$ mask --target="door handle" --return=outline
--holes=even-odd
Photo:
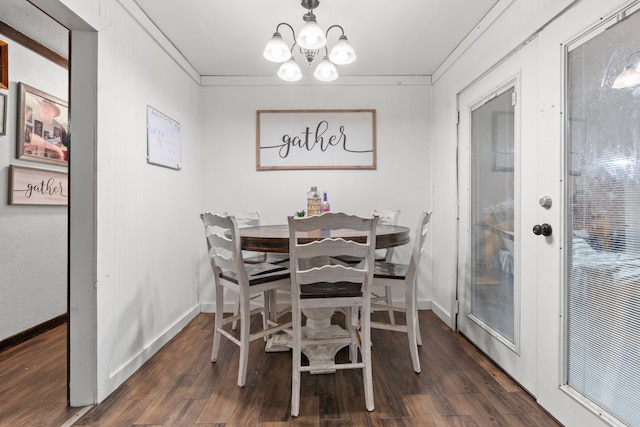
[[[534,225],[533,228],[533,233],[536,235],[551,236],[552,232],[552,228],[550,224],[545,223],[541,225]]]

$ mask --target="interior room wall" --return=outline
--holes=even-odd
[[[420,211],[432,209],[431,84],[408,85],[350,86],[337,83],[330,85],[221,86],[203,86],[202,121],[202,182],[201,207],[203,211],[260,210],[264,224],[285,224],[287,216],[306,208],[306,194],[312,186],[317,186],[320,192],[327,191],[332,210],[367,215],[374,209],[394,208],[401,210],[398,224],[415,228]],[[256,111],[272,109],[375,109],[377,117],[377,170],[312,170],[256,171]],[[426,305],[430,299],[432,250],[428,241],[419,274],[419,300]],[[208,264],[202,263],[200,296],[204,311],[212,311],[214,298]],[[410,244],[395,250],[396,258],[408,260]],[[204,256],[205,242],[202,238],[201,247]]]
[[[16,165],[66,171],[66,167],[16,158],[17,116],[19,90],[18,83],[22,82],[64,100],[68,99],[68,73],[66,69],[47,60],[0,33],[0,38],[9,44],[9,90],[0,89],[0,93],[7,95],[6,116],[6,135],[0,135],[0,320],[0,341],[67,312],[67,206],[9,205],[9,165]]]
[[[93,176],[87,178],[86,192],[95,191],[95,198],[83,197],[89,204],[76,207],[78,216],[95,211],[95,239],[87,243],[78,238],[78,245],[87,244],[87,251],[95,251],[95,283],[71,283],[71,293],[91,285],[95,291],[96,314],[82,306],[77,309],[84,314],[72,318],[72,344],[97,348],[86,351],[71,347],[72,356],[96,357],[94,394],[74,395],[74,388],[84,388],[86,379],[74,377],[74,373],[83,372],[72,365],[72,405],[93,400],[100,403],[199,312],[198,295],[198,273],[200,233],[200,179],[201,99],[199,82],[186,64],[172,58],[166,51],[172,47],[154,32],[155,39],[143,27],[146,17],[136,13],[136,6],[127,1],[99,1],[100,19],[88,15],[86,20],[104,23],[97,35],[97,44],[91,53],[72,51],[74,62],[87,61],[84,72],[97,74],[97,116],[95,157],[73,158],[74,162],[94,163]],[[149,105],[180,124],[181,166],[180,170],[147,164],[147,109]],[[74,336],[73,322],[83,322],[84,316],[90,321],[95,317],[97,331],[80,331],[87,336]],[[72,75],[72,84],[85,78]],[[91,63],[93,59],[97,57],[97,69]],[[128,2],[129,10],[122,6]]]

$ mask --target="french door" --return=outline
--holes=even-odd
[[[534,235],[530,232],[537,209],[544,209],[537,205],[535,177],[539,174],[536,158],[536,69],[535,65],[536,39],[461,93],[458,98],[459,120],[459,195],[460,215],[459,242],[458,329],[535,396],[536,386],[536,277],[529,267],[535,264],[536,252]],[[541,229],[540,238],[553,240],[553,230],[546,230],[549,224],[545,224],[544,237]]]
[[[541,405],[567,426],[640,426],[640,187],[640,3],[634,1],[627,10],[598,14],[597,25],[567,42],[567,23],[562,18],[460,93],[458,97],[459,190],[458,329],[535,397]],[[592,18],[600,3],[586,0],[575,11]],[[565,55],[561,62],[557,50],[560,45]]]

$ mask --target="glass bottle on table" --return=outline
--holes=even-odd
[[[324,191],[323,194],[323,198],[321,206],[321,211],[322,213],[331,211],[330,210],[330,204],[329,204],[326,191]]]
[[[317,215],[321,213],[321,207],[322,201],[319,193],[317,187],[313,186],[307,194],[307,216]]]

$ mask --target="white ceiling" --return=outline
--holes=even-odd
[[[0,21],[8,25],[45,46],[55,52],[63,56],[68,58],[68,31],[63,27],[45,15],[38,9],[26,0],[0,0]]]
[[[420,76],[431,75],[499,0],[320,0],[320,5],[314,11],[319,25],[325,29],[334,24],[341,25],[359,57],[354,64],[339,67],[339,74],[353,76]],[[185,57],[201,76],[269,76],[275,74],[278,65],[267,61],[262,56],[262,50],[280,22],[289,22],[297,32],[303,23],[302,17],[306,11],[300,4],[300,0],[257,0],[249,1],[227,0],[133,0]],[[65,29],[49,19],[44,19],[41,12],[25,0],[0,0],[0,20],[42,43],[66,57],[68,49]],[[281,26],[281,33],[285,41],[292,42],[289,29]],[[340,31],[332,31],[329,35],[330,44],[337,39]]]

